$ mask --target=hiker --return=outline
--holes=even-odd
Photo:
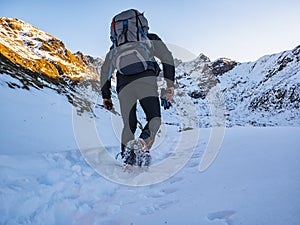
[[[133,165],[150,164],[150,155],[149,151],[161,124],[161,115],[159,98],[157,80],[160,70],[158,63],[155,61],[154,56],[160,59],[163,69],[163,73],[167,86],[161,103],[165,110],[171,106],[171,101],[174,94],[174,79],[175,73],[174,60],[172,55],[168,48],[156,34],[148,33],[148,22],[142,13],[134,9],[130,9],[119,14],[114,17],[111,24],[111,39],[113,44],[106,56],[104,63],[101,70],[101,91],[103,99],[103,105],[108,110],[113,110],[113,103],[111,99],[111,78],[112,74],[116,69],[116,88],[120,105],[121,114],[124,126],[122,131],[121,144],[121,156],[125,164]],[[143,128],[139,138],[135,139],[134,135],[136,130],[138,121],[136,114],[137,104],[138,100],[146,116],[147,123]],[[136,160],[136,150],[141,151],[146,158],[146,162]]]

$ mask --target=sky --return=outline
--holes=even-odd
[[[210,0],[205,1],[199,0],[173,1],[153,0],[149,1],[133,0],[115,0],[111,1],[95,0],[38,1],[34,0],[0,0],[0,17],[6,17],[17,18],[29,23],[63,41],[66,47],[73,52],[81,51],[85,54],[97,57],[103,57],[111,46],[109,28],[113,16],[122,11],[131,8],[144,12],[149,22],[151,32],[157,33],[164,41],[172,46],[177,46],[192,55],[197,57],[201,52],[213,60],[223,57],[229,58],[241,62],[254,61],[265,55],[293,49],[300,44],[300,0],[247,0]]]

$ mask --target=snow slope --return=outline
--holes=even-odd
[[[215,160],[208,169],[200,173],[198,167],[211,137],[211,128],[199,129],[199,138],[195,147],[185,150],[192,154],[185,166],[174,175],[155,184],[143,186],[132,186],[124,185],[106,179],[87,163],[76,144],[72,128],[72,108],[65,98],[49,89],[35,90],[11,89],[1,84],[1,109],[0,164],[0,224],[98,224],[214,224],[278,224],[293,225],[299,222],[300,203],[297,197],[300,193],[299,138],[300,127],[272,127],[264,128],[242,127],[226,129],[220,152]],[[120,124],[113,126],[114,116],[98,107],[95,122],[98,131],[108,150],[114,155],[119,151],[118,136]],[[161,134],[159,142],[152,153],[155,165],[172,156],[179,157],[174,151],[178,138],[182,133],[191,131],[178,132],[177,124],[164,124],[166,132]],[[155,172],[151,170],[137,173],[123,173],[119,167],[120,172],[129,179],[134,179],[138,176]],[[114,171],[117,167],[108,163],[107,170]],[[187,141],[193,142],[194,136],[187,136]]]
[[[1,113],[0,122],[2,131],[0,138],[1,148],[0,153],[10,154],[21,153],[26,154],[29,152],[47,152],[51,151],[76,149],[77,148],[73,133],[71,114],[72,112],[72,106],[68,103],[63,95],[58,95],[52,90],[45,88],[40,90],[33,88],[29,91],[22,89],[14,89],[8,88],[4,82],[0,82],[0,89],[1,99],[0,97]],[[9,75],[1,75],[2,81]]]
[[[300,45],[294,49],[274,54],[264,56],[254,62],[234,64],[234,62],[223,59],[211,62],[208,57],[201,54],[193,61],[182,63],[176,69],[176,80],[181,91],[188,94],[199,108],[197,117],[200,118],[200,127],[206,127],[212,125],[207,119],[210,114],[209,101],[206,97],[213,86],[218,85],[219,89],[218,93],[223,96],[226,107],[226,126],[230,127],[235,126],[300,126],[300,119]],[[225,73],[218,74],[214,71],[220,71]],[[218,62],[224,62],[223,64]]]
[[[179,173],[160,183],[143,187],[136,187],[121,185],[107,180],[95,172],[83,159],[79,150],[51,153],[43,153],[29,152],[21,154],[0,154],[1,173],[0,194],[1,201],[0,212],[0,224],[149,224],[276,224],[294,225],[298,223],[299,219],[300,203],[297,197],[300,193],[299,164],[299,143],[298,136],[299,128],[232,128],[227,130],[222,149],[217,159],[208,170],[202,173],[198,172],[198,165],[209,134],[207,129],[201,130],[202,136],[198,146],[191,159]],[[132,179],[130,173],[127,179]]]
[[[225,96],[228,113],[228,121],[233,125],[245,123],[258,126],[270,126],[274,125],[291,126],[300,124],[300,115],[299,111],[300,105],[300,45],[295,49],[275,54],[265,56],[254,62],[246,63],[241,64],[219,78]]]

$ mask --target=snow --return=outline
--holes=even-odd
[[[74,116],[72,108],[65,98],[48,89],[26,91],[18,89],[10,89],[2,85],[0,91],[1,116],[0,155],[0,224],[141,224],[205,224],[209,225],[234,224],[281,224],[290,225],[297,224],[300,218],[300,174],[299,127],[238,127],[226,128],[221,136],[222,140],[218,153],[208,168],[199,171],[199,164],[205,155],[213,135],[210,127],[179,132],[179,128],[174,118],[170,118],[172,123],[164,124],[162,131],[157,139],[152,153],[154,165],[147,171],[123,172],[118,162],[105,164],[108,174],[117,175],[129,183],[122,184],[114,176],[106,177],[96,168],[104,166],[91,164],[104,161],[99,157],[103,152],[103,145],[112,158],[119,150],[120,117],[97,107],[97,118],[84,120],[90,121],[101,144],[84,148],[78,144],[78,137],[74,128]],[[185,145],[184,152],[177,151],[179,144]],[[170,165],[164,168],[175,170],[159,170],[159,165]],[[181,152],[187,156],[186,160],[181,161]],[[167,112],[163,111],[164,121],[168,120]],[[172,159],[183,165],[170,164]],[[88,158],[86,153],[90,153],[95,158]],[[91,132],[87,132],[84,137],[88,138]],[[151,175],[155,182],[149,183]],[[156,178],[161,174],[169,175]],[[142,183],[129,182],[136,180]],[[139,119],[143,121],[141,114]]]
[[[0,123],[3,130],[0,138],[1,146],[1,153],[9,154],[35,152],[56,151],[58,149],[63,150],[78,149],[72,131],[71,107],[63,96],[57,95],[48,89],[37,90],[33,89],[29,91],[18,89],[10,89],[6,87],[1,87],[0,93],[1,95],[0,101],[1,107],[1,112]],[[0,75],[4,77],[7,75]]]
[[[10,35],[6,29],[2,29],[5,38],[1,38],[0,43],[13,50],[13,51],[18,53],[21,57],[26,58],[39,59],[43,57],[47,54],[47,57],[52,57],[44,51],[38,50],[42,43],[38,40],[51,40],[52,37],[48,34],[44,32],[39,30],[33,26],[30,25],[22,21],[18,20],[18,24],[22,27],[21,31],[15,31],[13,32],[17,32],[16,39],[16,40],[20,42],[13,41],[6,37],[10,37]],[[28,43],[31,43],[31,46],[28,45]],[[23,43],[23,45],[21,44],[19,43]],[[35,35],[31,34],[34,33]]]
[[[300,190],[299,169],[299,143],[297,135],[299,128],[232,128],[227,130],[221,152],[216,160],[209,169],[202,173],[198,171],[199,161],[206,143],[205,138],[201,140],[193,156],[182,170],[163,182],[143,187],[136,187],[121,185],[107,180],[98,174],[83,160],[79,150],[53,153],[2,154],[0,158],[1,166],[1,213],[0,222],[6,224],[167,224],[298,224],[300,208],[298,198]],[[204,129],[202,133],[207,136],[208,130]],[[132,174],[127,174],[129,180]]]

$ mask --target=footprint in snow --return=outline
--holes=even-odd
[[[152,214],[157,211],[164,209],[172,205],[175,205],[173,204],[177,202],[175,201],[160,201],[162,202],[158,202],[152,205],[150,205],[143,207],[140,211],[140,215],[148,215]]]
[[[195,161],[197,160],[195,160],[190,162],[187,164],[187,167],[192,168],[199,166],[199,160]]]
[[[146,205],[142,208],[140,210],[140,215],[148,215],[153,213],[162,209],[164,209],[179,201],[175,198],[173,199],[165,198],[165,196],[176,192],[179,190],[176,188],[171,187],[169,188],[165,188],[158,191],[154,191],[146,194],[145,197],[148,198],[149,201],[147,202],[152,202],[152,204]]]
[[[145,196],[152,198],[159,198],[175,192],[179,190],[176,188],[166,188],[161,190],[160,190],[149,194]]]
[[[181,181],[182,179],[183,181],[183,177],[180,177],[174,176],[169,179],[170,184],[176,183]]]
[[[223,210],[225,211],[221,211],[210,213],[207,215],[207,218],[212,221],[215,220],[220,220],[224,221],[227,225],[233,225],[233,223],[230,217],[236,213],[235,211],[231,210]]]

